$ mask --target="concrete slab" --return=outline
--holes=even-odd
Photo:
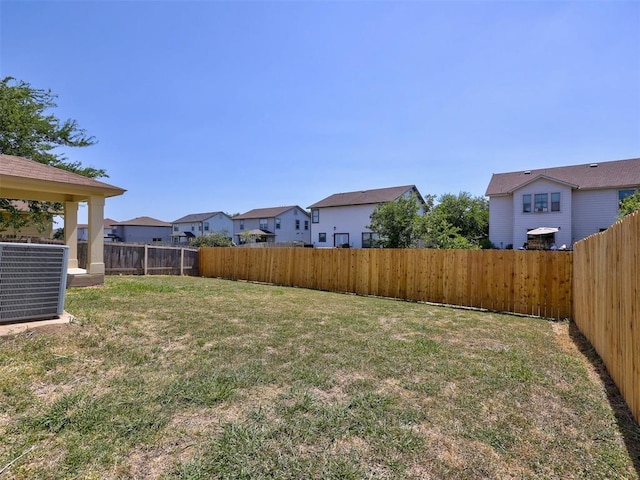
[[[6,336],[13,335],[37,329],[43,327],[54,325],[62,325],[70,323],[72,316],[65,311],[62,315],[57,318],[45,320],[30,321],[8,324],[0,324],[0,336]]]

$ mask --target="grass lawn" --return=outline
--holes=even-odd
[[[108,277],[105,287],[69,290],[66,309],[76,317],[75,323],[0,339],[0,477],[10,479],[94,478],[227,479],[479,479],[483,478],[638,479],[640,431],[598,374],[598,368],[570,337],[571,324],[380,299],[212,279],[181,277]]]

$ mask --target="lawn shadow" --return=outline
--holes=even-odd
[[[599,376],[604,385],[608,400],[616,418],[619,430],[623,437],[628,452],[633,462],[636,472],[640,477],[640,426],[636,422],[629,408],[621,394],[617,386],[612,379],[601,358],[587,339],[579,330],[574,321],[569,323],[569,334],[574,343],[579,350],[590,362]]]

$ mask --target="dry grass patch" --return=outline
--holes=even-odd
[[[373,298],[210,279],[173,277],[109,277],[104,288],[69,290],[66,307],[79,322],[63,328],[0,339],[0,469],[29,449],[37,448],[7,467],[3,479],[37,478],[288,479],[346,479],[607,478],[638,479],[638,461],[631,444],[640,440],[638,428],[624,416],[583,348],[576,348],[568,324]]]

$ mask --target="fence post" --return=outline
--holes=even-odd
[[[144,247],[144,266],[143,264],[144,270],[144,275],[146,276],[148,272],[148,245],[145,244]]]
[[[181,254],[180,259],[180,275],[183,276],[184,274],[184,248],[181,248],[180,250]]]

